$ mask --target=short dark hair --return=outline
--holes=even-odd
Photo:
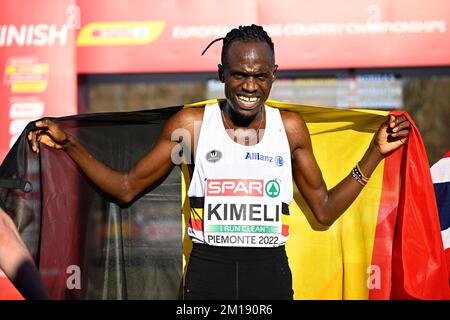
[[[224,64],[226,59],[226,55],[228,50],[232,43],[237,41],[246,42],[263,42],[267,43],[273,55],[275,55],[274,50],[274,45],[271,38],[263,28],[264,27],[257,25],[253,24],[249,26],[240,26],[229,31],[224,38],[219,38],[212,41],[206,48],[203,52],[202,55],[207,51],[212,44],[223,39],[223,43],[221,55],[221,63]]]

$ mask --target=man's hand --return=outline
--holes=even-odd
[[[387,121],[381,125],[379,129],[374,138],[373,143],[376,148],[383,157],[394,151],[398,148],[405,143],[409,135],[411,128],[411,124],[404,115],[398,116],[390,115]]]
[[[36,127],[37,128],[29,132],[28,137],[33,152],[39,153],[38,141],[52,148],[57,149],[63,149],[68,141],[68,135],[55,123],[49,120],[45,119],[45,120],[35,122]]]

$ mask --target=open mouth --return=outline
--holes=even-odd
[[[259,100],[259,98],[257,97],[248,97],[240,95],[237,95],[237,98],[240,103],[241,107],[242,107],[245,109],[250,109],[254,108]]]

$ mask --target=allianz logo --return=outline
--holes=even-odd
[[[261,154],[258,152],[247,152],[245,156],[245,160],[254,160],[267,162],[274,163],[278,166],[280,167],[283,166],[284,162],[284,160],[282,156],[274,156],[276,157]]]

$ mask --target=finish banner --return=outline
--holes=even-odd
[[[304,69],[442,66],[450,64],[450,2],[446,0],[397,0],[393,1],[379,0],[282,0],[278,1],[264,0],[230,0],[225,3],[218,0],[177,0],[173,1],[143,0],[114,1],[106,0],[78,0],[81,27],[77,36],[78,56],[78,73],[196,72],[215,72],[220,59],[221,42],[214,45],[201,57],[202,52],[211,41],[224,36],[232,28],[253,23],[263,25],[275,44],[276,60],[281,70]]]

